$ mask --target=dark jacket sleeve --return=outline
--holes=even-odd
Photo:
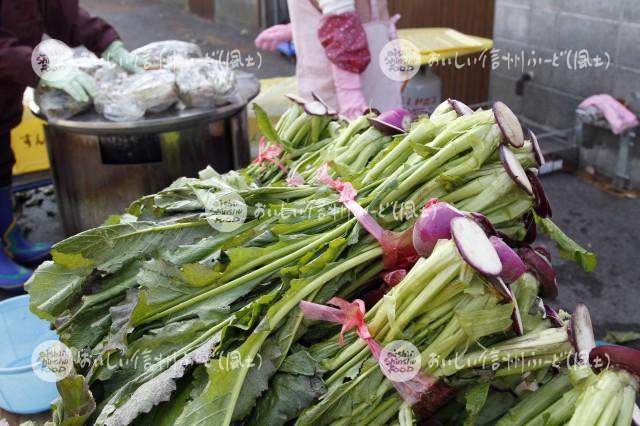
[[[44,2],[47,9],[44,13],[46,32],[52,37],[63,41],[73,47],[83,45],[96,54],[100,56],[112,42],[120,38],[114,28],[101,18],[93,17],[85,10],[78,5],[78,0],[50,0]]]
[[[9,82],[21,86],[34,86],[38,83],[38,78],[32,67],[31,61],[32,49],[30,46],[20,45],[16,36],[7,29],[0,27],[0,82]]]

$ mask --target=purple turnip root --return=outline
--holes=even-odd
[[[532,149],[536,162],[540,168],[542,166],[546,163],[541,148],[538,141],[537,137],[532,130],[528,129],[528,133],[530,141],[532,145]]]
[[[568,328],[569,339],[573,347],[579,358],[580,362],[587,363],[589,360],[590,353],[596,346],[592,323],[588,308],[583,304],[578,304],[575,309],[571,317]]]
[[[545,257],[530,247],[522,247],[518,249],[518,253],[527,266],[529,270],[537,279],[541,285],[541,296],[553,299],[557,297],[558,293],[558,287],[556,278],[556,274],[549,260]]]
[[[441,202],[436,199],[432,199],[427,204],[422,211],[413,228],[413,245],[418,254],[424,257],[428,257],[432,252],[439,239],[451,239],[451,220],[458,217],[464,217],[465,213],[446,203]]]
[[[483,275],[490,277],[498,277],[502,271],[502,266],[498,254],[483,229],[472,219],[464,217],[459,217],[451,220],[451,234],[461,256],[467,263]]]
[[[505,282],[507,284],[514,282],[518,279],[528,270],[526,265],[515,251],[510,247],[500,238],[496,236],[490,236],[490,240],[499,257],[502,264],[502,271],[500,276]]]
[[[396,108],[384,112],[375,117],[369,118],[369,123],[375,128],[381,132],[388,135],[394,135],[406,133],[407,130],[411,123],[411,115],[409,111],[403,108]]]
[[[302,107],[304,107],[309,101],[295,94],[285,94],[285,98],[286,96],[288,99]]]
[[[615,345],[603,345],[591,349],[589,353],[589,362],[593,369],[597,372],[610,367],[623,369],[635,376],[640,378],[640,351],[628,347]]]
[[[552,210],[550,204],[538,175],[533,169],[526,170],[526,175],[532,187],[535,202],[534,207],[535,212],[541,217],[546,218],[552,216]]]
[[[469,115],[474,113],[474,111],[468,106],[462,102],[454,99],[448,99],[448,101],[451,106],[456,112],[459,116]]]
[[[507,142],[512,146],[518,148],[524,146],[524,135],[521,124],[516,116],[506,104],[498,101],[494,103],[493,108],[495,119],[503,134]]]
[[[511,179],[522,189],[529,195],[533,195],[533,190],[531,182],[530,182],[524,169],[513,152],[506,145],[501,145],[499,149],[501,162],[505,170]]]
[[[315,116],[324,116],[328,115],[328,111],[326,107],[322,103],[318,101],[312,101],[304,104],[304,110],[308,115]]]

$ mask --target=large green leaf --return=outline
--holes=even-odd
[[[597,266],[597,258],[595,254],[584,249],[569,237],[549,218],[544,218],[534,215],[536,222],[544,234],[545,234],[555,242],[561,256],[565,259],[575,261],[579,265],[587,272],[592,272]]]
[[[186,244],[192,244],[210,235],[212,231],[205,221],[195,221],[168,225],[157,225],[146,222],[137,222],[105,226],[84,232],[57,244],[52,251],[54,262],[45,262],[29,281],[27,288],[31,296],[30,304],[34,313],[47,320],[63,323],[81,314],[86,310],[106,300],[113,299],[136,284],[131,278],[131,272],[137,269],[134,262],[161,248],[166,252]],[[68,317],[61,315],[70,309],[74,310]],[[122,269],[123,275],[116,275]]]
[[[230,305],[238,301],[243,297],[250,293],[254,288],[263,283],[263,278],[259,278],[247,282],[243,285],[235,287],[208,297],[204,298],[200,301],[189,305],[179,310],[175,314],[166,317],[166,320],[177,320],[181,318],[197,316],[204,320],[212,320],[216,318],[226,317],[230,312]],[[140,291],[137,305],[132,316],[133,324],[137,326],[144,323],[151,315],[159,313],[175,305],[174,300],[166,300],[164,290],[165,286],[171,284],[163,283],[161,280],[156,282],[157,286],[151,287],[152,281],[147,283],[149,286]],[[177,290],[171,290],[172,294],[180,293],[184,293],[188,287]],[[191,296],[195,296],[194,292]]]
[[[193,421],[208,425],[207,421],[225,416],[235,419],[241,419],[248,415],[256,400],[268,387],[268,382],[270,378],[277,370],[288,350],[301,320],[301,316],[298,312],[280,330],[275,336],[264,341],[269,335],[268,331],[258,332],[251,335],[239,349],[231,351],[217,360],[213,361],[207,369],[209,376],[209,383],[200,395],[189,405],[185,409],[177,424],[186,424]],[[233,328],[245,328],[253,326],[258,315],[265,305],[270,305],[280,292],[272,292],[260,298],[237,313],[238,321]],[[218,400],[226,401],[231,400],[232,396],[228,394],[228,390],[218,385],[224,381],[237,383],[238,389],[233,405],[226,405]],[[201,419],[201,411],[202,406],[206,404],[209,418]],[[223,331],[222,338],[228,339],[227,331]],[[215,411],[211,411],[211,406],[220,407]],[[243,376],[237,381],[236,374]]]
[[[206,221],[192,221],[164,225],[160,225],[150,222],[135,222],[101,227],[86,231],[59,243],[54,246],[52,252],[53,259],[57,264],[72,270],[93,267],[105,273],[115,272],[130,260],[143,258],[148,254],[160,248],[166,249],[192,243],[211,234],[211,230]]]
[[[136,286],[136,282],[135,278],[143,263],[136,260],[131,262],[123,268],[112,274],[103,274],[95,271],[84,280],[83,287],[83,294],[80,300],[76,303],[72,303],[69,307],[72,314],[76,314],[90,306],[109,300],[113,300],[117,295],[126,293],[126,291]]]
[[[233,355],[233,360],[228,356],[223,356],[211,363],[207,369],[209,376],[209,382],[202,393],[189,404],[185,408],[181,415],[176,421],[176,425],[187,425],[191,426],[202,425],[227,425],[231,422],[237,399],[250,367],[254,363],[254,359],[266,337],[267,333],[263,332],[258,334],[252,334],[240,348]],[[239,364],[235,369],[229,366],[236,366],[239,359]]]
[[[272,379],[267,393],[258,403],[250,418],[248,419],[247,424],[253,426],[269,425],[274,426],[282,425],[296,418],[302,411],[305,408],[312,404],[326,392],[326,388],[321,378],[314,376],[295,375],[278,373]]]
[[[116,305],[124,298],[128,290],[136,287],[135,275],[140,267],[140,263],[135,261],[113,274],[109,274],[105,276],[95,272],[86,277],[82,285],[83,295],[69,302],[68,309],[56,319],[56,326],[60,334],[69,335],[71,340],[83,340],[82,335],[99,337],[98,331],[104,329],[97,324],[103,324],[104,315],[109,315],[109,307]],[[94,329],[86,327],[88,322],[98,327]],[[108,330],[110,318],[106,325]]]
[[[258,401],[255,408],[248,419],[247,424],[256,426],[266,424],[275,426],[283,424],[298,417],[301,412],[327,392],[326,388],[321,378],[321,373],[319,363],[311,357],[307,351],[301,350],[287,357],[282,364],[278,372],[272,379],[268,389]]]
[[[464,397],[465,397],[467,417],[465,421],[465,426],[472,426],[476,424],[476,418],[486,403],[489,389],[490,382],[484,382],[469,386],[465,392]]]
[[[138,284],[143,288],[147,290],[147,303],[152,304],[159,304],[174,300],[181,297],[197,294],[201,289],[209,283],[213,282],[222,274],[200,264],[188,264],[180,268],[176,265],[164,260],[157,259],[153,259],[144,263],[137,277]]]
[[[137,291],[132,289],[128,291],[124,300],[119,304],[112,306],[109,310],[111,318],[111,327],[110,334],[106,340],[101,350],[99,357],[99,361],[94,363],[91,370],[87,376],[92,379],[93,373],[93,368],[98,365],[103,365],[102,360],[106,359],[111,353],[116,352],[125,353],[127,349],[127,336],[133,329],[131,322],[131,316],[137,302]]]
[[[92,348],[108,334],[111,326],[111,315],[109,310],[113,305],[121,302],[124,298],[124,293],[115,297],[110,301],[105,301],[94,305],[84,310],[74,318],[74,321],[62,331],[58,331],[61,341],[68,346],[80,349],[88,348]]]
[[[135,422],[136,426],[173,426],[175,422],[188,402],[195,385],[193,380],[189,377],[185,377],[181,381],[180,385],[169,401],[164,402],[157,406],[148,414],[137,418]]]
[[[41,265],[26,284],[25,288],[30,295],[30,307],[32,312],[41,318],[53,322],[64,312],[65,312],[72,301],[80,297],[82,293],[82,284],[84,280],[83,276],[62,266],[51,261],[47,261]]]
[[[463,310],[456,310],[455,315],[459,322],[461,328],[467,335],[470,339],[477,340],[481,338],[492,334],[509,330],[512,326],[513,322],[511,318],[514,308],[513,304],[496,305],[485,309]]]
[[[194,365],[203,364],[209,361],[212,354],[215,339],[212,339],[183,357],[158,374],[150,378],[149,377],[163,366],[155,363],[151,371],[147,370],[144,375],[138,377],[125,385],[113,396],[108,400],[96,420],[96,425],[115,426],[123,426],[131,424],[139,415],[150,412],[155,406],[170,399],[177,387],[176,381],[183,377],[187,370]]]
[[[219,358],[219,362],[213,362],[208,369],[210,380],[208,385],[202,394],[186,407],[178,421],[177,425],[203,425],[208,424],[229,425],[233,420],[237,420],[236,411],[237,406],[244,407],[248,405],[246,401],[239,402],[242,390],[245,385],[250,369],[256,367],[256,358],[268,338],[274,330],[278,328],[289,314],[303,299],[311,296],[329,281],[335,279],[354,268],[381,255],[381,250],[376,248],[342,262],[327,265],[323,272],[315,276],[302,279],[292,280],[290,289],[272,306],[256,329],[236,351]],[[229,368],[235,358],[242,361],[237,368]]]
[[[202,327],[203,322],[191,320],[181,324],[173,323],[148,333],[133,343],[128,349],[129,361],[134,360],[138,351],[146,351],[147,357],[158,361],[150,367],[137,365],[117,371],[111,376],[112,372],[103,369],[98,377],[105,379],[114,379],[115,383],[106,382],[107,389],[114,388],[115,393],[110,397],[98,419],[105,424],[117,424],[135,419],[137,415],[148,412],[159,403],[168,401],[176,387],[175,381],[182,377],[186,368],[192,365],[206,363],[212,354],[214,346],[219,346],[223,333],[218,331],[213,339],[210,339],[206,345],[175,362],[177,353],[184,353],[184,347],[199,339],[204,335],[211,334],[211,330],[218,330],[227,322],[213,326]],[[260,309],[256,310],[254,305],[271,304],[280,293],[277,289],[252,301],[236,313],[241,323],[249,324],[256,321],[252,316],[260,314]],[[116,356],[115,361],[123,358]],[[195,392],[195,387],[190,394]],[[132,402],[133,397],[137,400]]]
[[[357,364],[344,376],[343,381],[331,387],[318,403],[306,409],[298,418],[297,425],[304,426],[327,425],[340,420],[344,421],[350,418],[357,407],[363,404],[374,408],[381,397],[377,392],[378,388],[386,379],[382,373],[376,360],[371,357],[362,364]]]
[[[58,426],[79,426],[83,425],[96,408],[96,403],[83,376],[72,374],[57,382],[56,386],[61,397],[54,403],[54,420]]]
[[[282,143],[276,131],[271,122],[267,113],[257,104],[253,102],[253,108],[256,116],[256,120],[258,128],[261,134],[270,142],[276,144],[280,144]]]
[[[108,365],[103,365],[96,375],[96,380],[107,381],[104,385],[108,393],[113,392],[142,373],[152,361],[169,357],[210,328],[212,324],[206,322],[199,319],[190,319],[185,321],[170,323],[162,327],[151,329],[127,345],[126,353],[115,353],[110,355]]]

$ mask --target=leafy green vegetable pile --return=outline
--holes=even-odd
[[[504,415],[501,425],[556,418],[576,424],[596,424],[599,418],[627,419],[636,377],[618,370],[595,374],[566,359],[583,349],[580,321],[565,313],[557,314],[540,299],[558,293],[547,251],[533,246],[538,228],[556,241],[560,254],[591,271],[596,265],[595,256],[578,246],[555,225],[536,170],[543,162],[533,134],[525,141],[503,104],[490,111],[461,111],[459,102],[444,102],[431,116],[414,122],[407,133],[394,134],[376,125],[372,114],[347,123],[329,114],[310,114],[319,109],[297,99],[274,127],[258,105],[254,106],[262,137],[259,157],[247,168],[221,175],[209,167],[196,178],[180,178],[168,188],[134,202],[125,214],[111,217],[105,225],[76,235],[54,246],[53,261],[42,264],[28,284],[32,312],[52,323],[62,341],[76,353],[75,373],[57,382],[61,397],[53,406],[56,425],[220,425],[413,424],[419,418],[433,417],[447,424],[491,424]],[[481,229],[480,243],[491,240],[500,256],[498,273],[491,273],[492,257],[484,271],[482,256],[445,222],[448,235],[438,236],[425,222],[436,198]],[[419,378],[402,384],[385,377],[377,350],[399,339],[411,342],[421,353]],[[348,304],[359,325],[344,326],[303,314],[300,305],[320,309],[329,302],[364,300],[367,306]],[[235,193],[246,205],[246,219],[230,230],[219,231],[221,199]],[[585,411],[597,389],[609,386],[621,404]],[[572,420],[574,400],[587,399],[575,409],[579,420]]]

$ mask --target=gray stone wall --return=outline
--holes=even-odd
[[[573,126],[575,109],[582,99],[592,94],[608,93],[631,101],[631,91],[640,91],[640,0],[496,0],[496,10],[494,36],[496,52],[494,57],[490,93],[491,98],[504,100],[517,112],[538,123],[556,128],[567,128]],[[586,50],[591,58],[599,54],[606,61],[605,53],[610,56],[610,68],[592,66],[579,70],[568,69],[563,52]],[[508,66],[508,56],[515,58],[516,54],[525,59],[524,71],[533,71],[534,79],[526,84],[523,96],[516,96],[515,91],[516,80],[524,73],[521,64]],[[559,56],[559,67],[550,63],[534,63],[533,59],[553,60],[555,54]]]

